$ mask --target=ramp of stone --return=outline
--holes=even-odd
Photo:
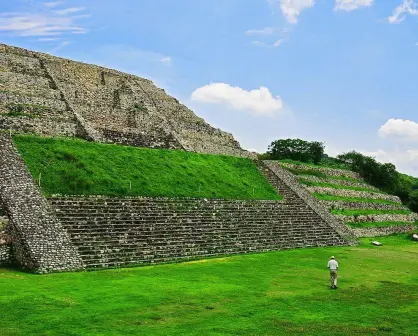
[[[165,262],[240,253],[268,251],[290,248],[342,245],[347,244],[334,230],[325,223],[317,220],[299,206],[278,201],[247,201],[191,199],[115,198],[101,197],[53,197],[50,201],[61,223],[65,227],[85,264],[89,268],[112,267]]]

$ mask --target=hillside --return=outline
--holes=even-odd
[[[229,156],[207,155],[175,150],[150,149],[100,144],[79,140],[18,135],[13,138],[35,180],[39,183],[44,194],[129,196],[180,197],[277,200],[281,198],[260,173],[250,159]]]
[[[336,216],[341,219],[348,225],[353,228],[381,227],[388,226],[409,225],[418,220],[418,215],[414,213],[403,204],[397,196],[390,195],[366,183],[358,174],[347,169],[339,169],[312,165],[293,161],[285,160],[280,162],[280,165],[295,175],[301,184],[308,190],[325,206]]]

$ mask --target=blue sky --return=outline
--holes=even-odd
[[[185,104],[210,123],[233,134],[244,148],[265,151],[269,143],[278,138],[296,137],[326,142],[328,153],[334,155],[354,149],[373,156],[381,161],[394,163],[401,171],[418,176],[418,44],[418,1],[414,0],[137,0],[82,0],[48,1],[28,0],[4,1],[0,3],[0,36],[2,42],[86,62],[107,66],[148,78]]]

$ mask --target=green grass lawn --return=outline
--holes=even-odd
[[[235,199],[258,199],[275,200],[281,198],[249,159],[226,156],[200,154],[176,150],[163,150],[128,147],[116,145],[106,145],[71,139],[44,138],[31,136],[15,136],[14,140],[33,176],[38,181],[40,177],[42,191],[47,195],[55,194],[76,195],[144,196],[189,197]]]
[[[23,273],[11,270],[0,270],[0,336],[17,335],[107,335],[150,335],[154,336],[179,335],[219,336],[235,335],[418,335],[418,329],[418,244],[406,239],[406,235],[372,239],[383,243],[382,247],[375,247],[370,244],[371,239],[363,239],[364,244],[356,247],[345,247],[304,249],[238,256],[176,264],[127,269],[46,275],[42,276]],[[335,255],[340,264],[339,290],[329,290],[326,265],[330,255]]]
[[[412,211],[408,210],[377,210],[373,209],[369,210],[353,209],[333,209],[332,208],[331,213],[337,215],[353,216],[368,215],[373,215],[394,214],[401,214],[405,215],[412,214]]]

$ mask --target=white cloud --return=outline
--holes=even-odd
[[[56,41],[61,39],[59,38],[38,38],[37,41],[44,42],[51,42]]]
[[[276,30],[275,28],[271,27],[267,27],[262,29],[256,30],[257,29],[250,30],[248,30],[244,33],[247,35],[269,35],[273,34]]]
[[[401,23],[405,18],[407,14],[414,15],[414,16],[418,15],[418,11],[416,2],[413,0],[403,0],[403,2],[399,6],[395,8],[392,14],[388,19],[389,23],[393,24],[397,23]]]
[[[70,44],[72,43],[69,41],[64,41],[59,44],[59,45],[52,49],[49,53],[54,54],[64,47],[69,45]]]
[[[159,59],[159,63],[160,62],[167,65],[171,65],[172,61],[172,58],[170,57],[163,57]]]
[[[53,2],[45,2],[44,5],[45,7],[52,8],[57,7],[65,3],[63,2],[65,1],[55,1]]]
[[[260,47],[269,48],[275,48],[281,46],[281,45],[284,41],[284,39],[280,39],[272,43],[267,43],[257,40],[252,41],[253,44]]]
[[[260,115],[270,115],[281,110],[282,108],[282,101],[280,97],[273,97],[268,88],[262,86],[258,89],[248,91],[238,87],[234,87],[228,84],[222,83],[213,83],[197,89],[192,94],[191,99],[198,102],[221,104],[225,105],[233,109],[243,111],[248,111]]]
[[[384,138],[394,138],[395,140],[408,141],[418,142],[418,123],[409,120],[397,119],[389,119],[384,125],[380,127],[379,131],[379,135]]]
[[[77,13],[78,12],[84,11],[87,9],[84,7],[70,7],[72,8],[68,8],[60,10],[55,10],[54,13],[60,16],[65,16],[69,14]]]
[[[87,32],[87,30],[78,24],[78,20],[87,17],[86,15],[73,16],[71,14],[86,10],[82,7],[75,7],[56,11],[41,7],[42,8],[36,8],[31,12],[18,12],[0,13],[0,32],[5,32],[12,35],[23,36],[52,37],[67,34],[82,34]]]
[[[379,162],[386,163],[391,163],[395,165],[398,171],[418,177],[418,150],[412,149],[400,149],[389,151],[378,149],[380,150],[369,152],[371,151],[360,151],[362,154],[373,157]]]
[[[373,5],[373,0],[336,0],[335,7],[334,9],[337,10],[351,11],[363,7],[369,7]]]
[[[315,0],[266,0],[272,7],[274,11],[276,7],[279,7],[282,13],[285,17],[288,22],[292,24],[296,24],[298,20],[298,17],[304,9],[310,8],[315,5]]]

